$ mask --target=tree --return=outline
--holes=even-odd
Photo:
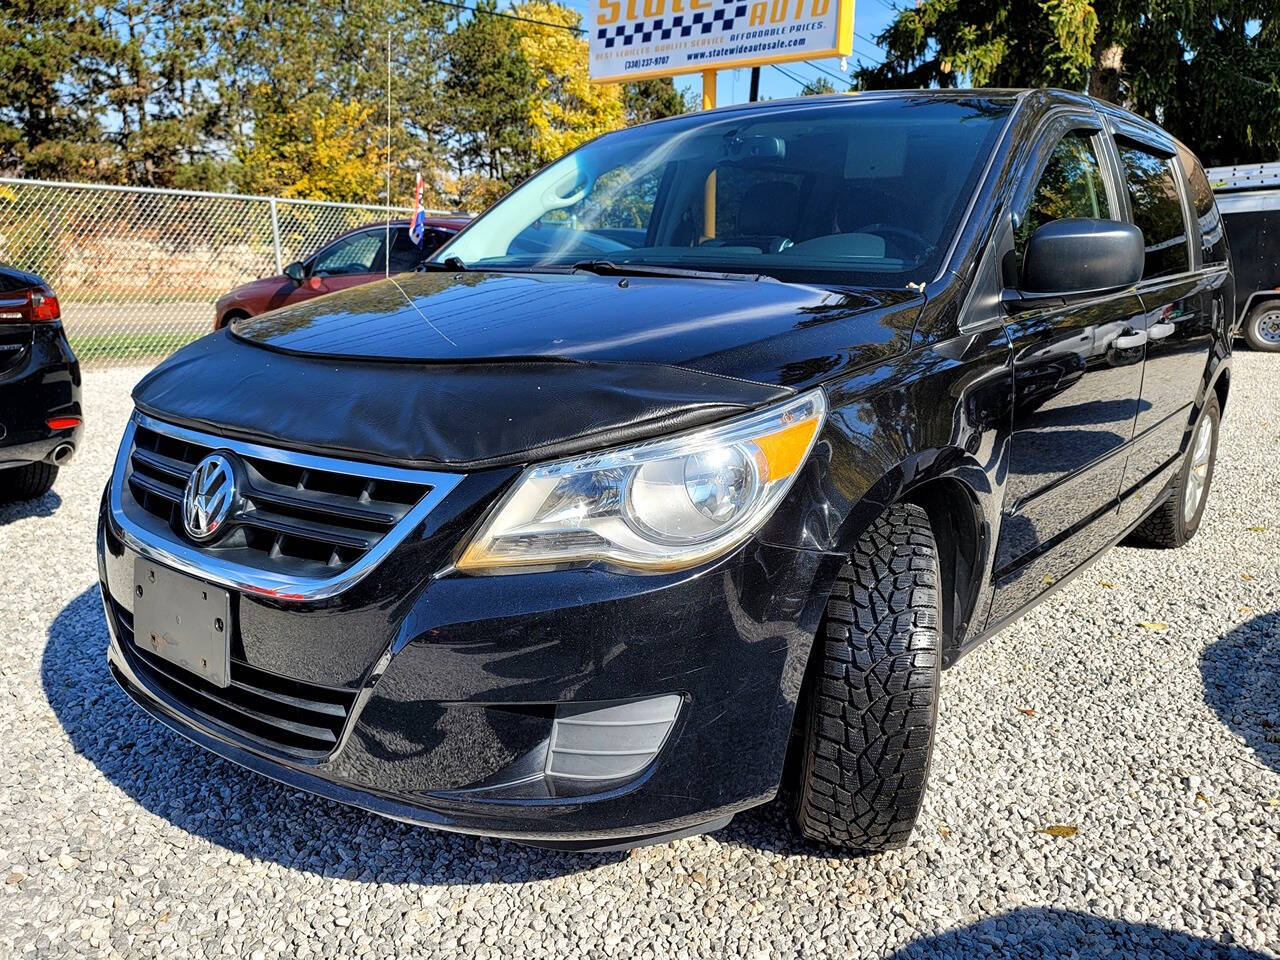
[[[690,112],[695,106],[675,85],[671,78],[656,78],[625,84],[622,89],[624,110],[628,124],[637,124]]]
[[[832,94],[836,92],[835,87],[826,76],[819,76],[805,83],[800,92],[800,96],[816,96]]]
[[[883,64],[858,71],[863,87],[882,88],[907,83],[912,87],[997,86],[1060,86],[1082,89],[1092,61],[1092,45],[1099,18],[1087,0],[922,0],[915,7],[903,9],[876,39],[888,54]]]
[[[1108,4],[1098,3],[1102,23],[1111,15],[1116,26],[1103,34],[1118,68],[1121,96],[1136,110],[1155,119],[1190,146],[1206,163],[1221,164],[1280,159],[1280,23],[1273,0],[1196,0],[1179,4],[1173,0],[1142,4],[1109,0]],[[1102,13],[1113,5],[1115,15]]]
[[[224,110],[218,133],[234,155],[256,144],[256,124],[266,116],[274,124],[286,123],[290,113],[307,118],[328,114],[333,103],[381,105],[368,122],[380,128],[385,142],[388,71],[388,39],[390,43],[392,193],[401,202],[411,194],[415,172],[422,171],[429,186],[439,190],[443,171],[446,110],[441,84],[447,32],[446,8],[421,0],[337,0],[320,8],[297,0],[229,0],[226,13],[215,20],[218,61],[218,97]],[[382,200],[381,189],[364,200]]]
[[[218,9],[212,0],[120,0],[93,8],[102,41],[93,63],[106,107],[113,119],[104,138],[115,147],[116,180],[153,186],[206,188],[225,185],[216,146],[206,137],[219,106],[211,95],[216,76],[210,34]]]
[[[1056,86],[1093,93],[1152,117],[1185,142],[1207,162],[1222,163],[1274,159],[1280,155],[1280,20],[1273,16],[1274,0],[1006,0],[922,0],[916,6],[902,10],[876,40],[888,51],[884,64],[859,70],[858,83],[862,88],[984,86]]]
[[[98,113],[94,108],[97,88],[91,62],[107,41],[87,5],[79,0],[7,0],[0,10],[0,135],[0,168],[5,174],[41,178],[99,179],[110,171],[109,147],[104,142]]]
[[[526,20],[516,24],[520,37],[520,48],[534,76],[534,97],[529,100],[529,120],[533,133],[533,155],[539,163],[548,163],[593,137],[625,125],[622,97],[617,84],[594,84],[589,80],[587,42],[578,32],[582,18],[574,11],[547,0],[532,0],[512,7],[512,12]],[[554,24],[558,26],[544,26],[529,21]]]
[[[443,91],[449,105],[449,132],[452,162],[458,177],[472,175],[469,193],[486,197],[506,188],[533,169],[531,102],[535,77],[521,45],[514,21],[497,15],[494,0],[483,0],[472,17],[458,24],[447,39]]]
[[[352,202],[374,202],[384,195],[386,166],[385,125],[378,124],[379,105],[335,102],[320,104],[313,97],[303,112],[266,113],[256,119],[254,144],[239,151],[241,186],[250,191],[291,197]]]

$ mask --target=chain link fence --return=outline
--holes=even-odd
[[[0,262],[41,275],[57,294],[69,340],[82,364],[97,366],[154,361],[212,330],[215,300],[234,286],[259,277],[279,273],[283,265],[307,256],[344,231],[391,217],[408,217],[408,208],[295,200],[255,196],[0,178]]]

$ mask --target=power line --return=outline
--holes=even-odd
[[[846,82],[849,78],[843,75],[832,72],[809,60],[805,60],[804,63],[816,70],[835,80],[842,82]]]
[[[862,35],[855,28],[854,36],[859,38],[859,40],[867,42],[873,50],[879,50],[879,44],[870,37]]]
[[[808,81],[789,72],[777,64],[768,64],[773,68],[793,82],[797,84],[802,88],[808,86]]]
[[[496,16],[515,21],[557,29],[564,30],[580,36],[586,31],[579,27],[539,20],[501,11],[477,8],[452,0],[424,0],[426,2],[449,7],[469,12],[475,15],[482,15]]]

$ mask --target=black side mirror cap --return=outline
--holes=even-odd
[[[1035,231],[1027,245],[1019,292],[1031,297],[1066,296],[1120,289],[1134,285],[1142,278],[1145,258],[1144,234],[1135,225],[1121,221],[1093,219],[1060,219],[1044,224]]]
[[[295,261],[284,267],[283,273],[286,277],[297,285],[301,285],[305,281],[306,275],[304,266],[301,262]]]

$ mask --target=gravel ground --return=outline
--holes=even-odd
[[[87,374],[88,445],[50,494],[34,505],[0,509],[0,814],[0,957],[84,954],[136,957],[526,956],[659,958],[704,956],[963,957],[1277,957],[1280,946],[1280,499],[1273,491],[1280,457],[1280,358],[1239,354],[1210,505],[1197,540],[1177,553],[1119,548],[1049,602],[946,673],[931,789],[912,847],[874,859],[833,855],[795,841],[777,805],[741,816],[725,831],[622,855],[567,856],[411,828],[304,796],[222,762],[171,735],[141,714],[111,682],[103,658],[106,633],[95,580],[93,521],[138,368]]]

